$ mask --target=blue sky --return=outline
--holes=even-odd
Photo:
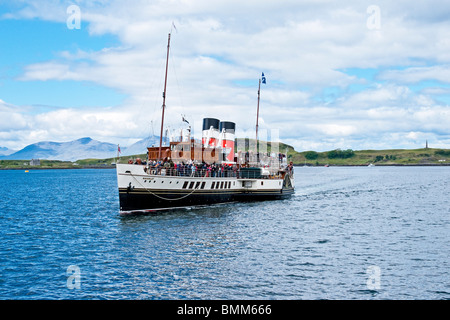
[[[239,134],[253,137],[255,122],[258,79],[263,71],[268,81],[261,90],[260,130],[277,131],[281,140],[301,150],[419,148],[428,140],[430,147],[450,148],[450,18],[450,4],[444,1],[391,2],[353,1],[234,1],[175,0],[171,1],[0,1],[0,146],[16,150],[41,140],[67,141],[89,136],[97,140],[128,145],[159,129],[167,34],[172,31],[166,123],[170,130],[182,128],[181,113],[186,116],[199,134],[203,116],[236,122]],[[73,17],[66,10],[74,3],[80,10],[81,29],[69,29],[67,22]]]
[[[119,44],[118,39],[111,35],[90,36],[86,28],[69,30],[65,24],[49,21],[14,19],[2,19],[0,23],[0,31],[2,42],[6,44],[0,52],[1,88],[1,99],[19,105],[47,105],[51,107],[89,107],[115,105],[120,104],[125,97],[115,90],[94,84],[87,81],[78,81],[68,80],[64,81],[54,80],[40,81],[36,80],[24,81],[20,80],[23,71],[28,65],[53,60],[63,60],[60,52],[75,52],[79,50],[96,51]],[[8,9],[4,8],[3,13]]]

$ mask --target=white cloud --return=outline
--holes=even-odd
[[[428,67],[415,67],[409,68],[402,70],[389,70],[382,73],[378,76],[379,79],[408,84],[413,83],[417,83],[423,81],[432,80],[439,81],[445,83],[450,83],[450,65],[444,64],[446,65],[439,65]]]
[[[111,34],[118,37],[121,46],[95,51],[60,51],[55,60],[31,64],[25,67],[19,79],[23,81],[69,80],[88,81],[117,90],[129,96],[122,106],[101,110],[71,109],[59,110],[33,115],[13,106],[14,112],[5,111],[0,124],[0,138],[14,128],[22,131],[22,143],[45,139],[69,139],[87,136],[112,142],[115,138],[123,141],[137,135],[148,134],[150,120],[159,125],[159,118],[167,36],[173,20],[178,31],[172,33],[172,48],[169,66],[168,115],[167,123],[175,127],[182,113],[193,119],[209,116],[235,121],[242,130],[253,130],[255,125],[257,78],[264,70],[268,80],[261,93],[261,126],[268,128],[280,128],[280,136],[300,148],[318,149],[339,147],[378,146],[389,147],[393,140],[398,144],[412,132],[420,132],[442,142],[450,134],[444,123],[449,120],[448,107],[436,103],[435,94],[442,94],[442,88],[426,88],[417,94],[409,85],[428,80],[448,83],[450,67],[450,21],[443,19],[443,12],[450,12],[450,6],[441,3],[412,5],[407,1],[391,2],[383,1],[378,4],[381,11],[381,30],[368,30],[366,23],[368,16],[366,10],[372,2],[290,1],[283,2],[239,1],[134,1],[133,5],[123,1],[78,1],[82,14],[82,28],[87,28],[91,35]],[[27,1],[24,8],[10,15],[18,19],[33,18],[65,23],[67,2],[48,1],[41,5]],[[350,84],[362,84],[362,79],[339,71],[352,68],[373,68],[382,70],[373,83],[365,79],[366,88],[355,92],[348,90]],[[324,103],[323,90],[332,86],[340,90],[333,101]],[[256,85],[247,86],[253,78]]]
[[[8,133],[13,132],[17,130],[27,129],[29,126],[27,117],[15,111],[14,106],[8,104],[1,100],[0,101],[0,126],[1,130],[0,131],[4,133]]]

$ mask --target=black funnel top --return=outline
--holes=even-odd
[[[203,130],[209,130],[211,126],[216,129],[219,130],[219,126],[220,120],[213,118],[204,118],[203,121]]]

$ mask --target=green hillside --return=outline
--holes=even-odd
[[[283,143],[279,143],[278,151],[283,153],[288,152],[288,161],[292,161],[296,165],[321,166],[327,165],[334,166],[366,166],[372,163],[377,166],[384,165],[450,165],[450,149],[435,149],[431,148],[413,149],[366,150],[343,150],[337,149],[324,152],[307,151],[299,152],[295,151],[293,147]],[[41,160],[39,166],[31,166],[29,160],[0,160],[0,169],[68,169],[91,168],[113,168],[116,161],[115,157],[105,159],[85,159],[74,162],[67,161],[47,160]],[[124,156],[119,158],[119,163],[127,163],[129,159],[146,158],[145,154],[131,156]],[[266,152],[274,151],[271,143],[268,143]],[[239,144],[244,147],[245,151],[253,145],[250,144]]]
[[[422,149],[400,149],[378,150],[333,150],[325,152],[316,152],[312,151],[298,152],[294,151],[288,153],[289,160],[296,165],[304,165],[304,164],[316,166],[331,165],[342,165],[359,166],[372,164],[377,165],[450,165],[450,149],[438,149],[424,148]]]
[[[450,165],[450,149],[434,149],[430,148],[414,149],[399,149],[377,150],[342,150],[338,149],[322,152],[310,151],[296,152],[292,146],[280,142],[278,145],[279,152],[285,153],[287,150],[288,156],[288,160],[291,161],[296,165],[323,166],[325,165],[354,166],[366,166],[370,164],[379,165]],[[255,146],[255,139],[237,139],[236,141],[240,146],[244,146],[246,151],[250,148]],[[267,152],[271,152],[272,145],[269,141],[267,144]]]
[[[34,166],[30,165],[30,160],[0,160],[0,169],[63,169],[78,168],[75,164],[69,161],[47,160],[40,160],[40,166]]]

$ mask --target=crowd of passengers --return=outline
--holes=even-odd
[[[217,163],[208,164],[204,162],[196,164],[190,159],[186,164],[185,162],[177,163],[173,162],[171,158],[165,158],[164,160],[156,161],[149,161],[145,171],[149,170],[150,174],[173,176],[220,177],[235,177],[239,175],[239,167],[235,164],[215,164]],[[129,163],[147,165],[147,162],[137,158],[134,162],[131,159]],[[293,175],[293,163],[291,162],[286,168],[289,174]]]
[[[156,161],[149,161],[148,166],[150,173],[154,174],[158,174],[172,176],[179,176],[224,177],[235,177],[238,170],[237,165],[225,164],[215,164],[217,163],[208,164],[204,162],[197,164],[191,161],[178,163],[173,162],[171,158],[165,158],[164,160]],[[141,163],[145,165],[147,164],[145,161]]]

